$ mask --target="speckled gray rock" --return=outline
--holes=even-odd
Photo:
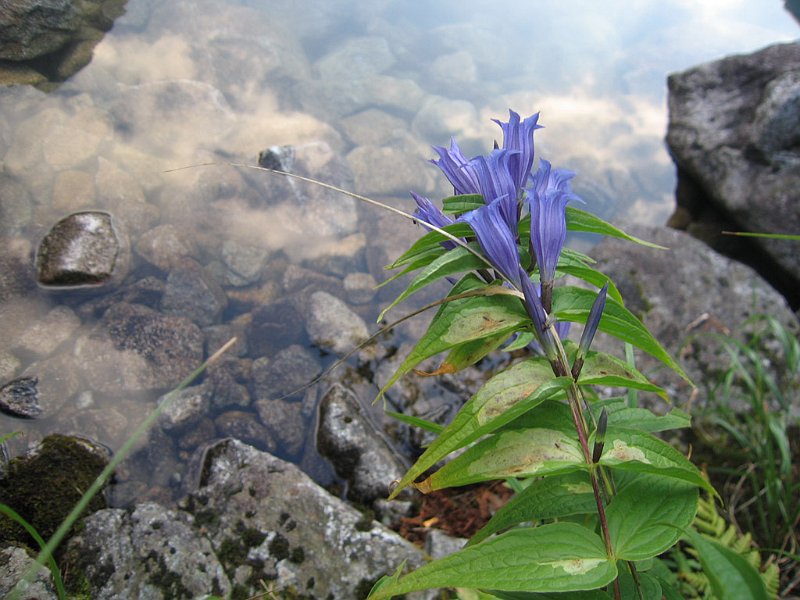
[[[295,344],[283,349],[270,359],[263,357],[255,360],[252,367],[252,385],[256,399],[277,398],[298,390],[312,381],[321,371],[321,366],[319,361],[310,351],[303,347]]]
[[[23,548],[12,546],[0,549],[0,596],[5,598],[18,584],[25,574],[35,563],[35,557],[31,557]],[[49,568],[43,567],[36,576],[32,584],[21,584],[17,590],[19,600],[56,600],[58,596],[53,585]]]
[[[308,303],[305,326],[312,343],[321,349],[342,355],[354,349],[369,337],[369,331],[363,319],[349,308],[342,300],[323,291],[319,291],[312,294]]]
[[[217,322],[227,305],[227,299],[221,287],[200,264],[189,258],[182,260],[169,272],[165,289],[161,302],[161,309],[167,314],[184,316],[201,326],[208,326]]]
[[[203,384],[188,387],[171,395],[164,396],[159,399],[159,405],[168,400],[168,404],[164,408],[158,418],[158,423],[163,430],[175,434],[179,434],[187,430],[208,415],[210,404],[210,386]]]
[[[220,437],[230,437],[241,441],[263,451],[274,452],[278,445],[275,438],[271,432],[259,422],[257,415],[252,412],[238,411],[228,411],[217,416],[214,422],[217,431]]]
[[[35,418],[40,416],[42,412],[38,399],[38,391],[37,389],[38,379],[34,377],[21,377],[3,384],[0,388],[0,412],[19,418]]]
[[[379,498],[384,498],[389,495],[392,482],[401,479],[408,468],[392,450],[382,434],[351,390],[337,383],[325,395],[320,402],[317,446],[321,455],[326,457],[334,466],[338,475],[348,482],[348,498],[366,505]]]
[[[774,240],[733,238],[721,235],[721,230],[800,234],[800,211],[797,207],[796,191],[800,185],[800,135],[798,127],[800,123],[800,43],[771,46],[749,55],[732,56],[669,76],[669,122],[667,141],[678,170],[678,211],[672,221],[723,252],[754,266],[796,306],[800,304],[800,256],[796,243]]]
[[[118,281],[127,274],[129,259],[129,244],[126,236],[108,213],[100,211],[77,212],[58,221],[45,236],[39,245],[36,258],[37,281],[44,286],[63,287],[89,286],[108,283],[113,280]]]
[[[234,440],[225,440],[215,444],[205,451],[199,480],[183,504],[188,510],[195,513],[197,521],[203,520],[214,549],[220,554],[221,549],[227,549],[227,559],[221,561],[241,593],[256,593],[258,579],[272,581],[274,592],[290,591],[318,598],[350,599],[362,597],[376,579],[386,573],[392,573],[404,559],[413,567],[422,563],[422,553],[410,543],[326,492],[293,465]]]
[[[657,250],[610,238],[605,239],[590,253],[597,261],[596,268],[610,276],[619,288],[628,309],[641,318],[653,335],[680,363],[689,376],[699,385],[699,396],[694,399],[695,407],[705,402],[703,383],[717,376],[726,363],[724,355],[708,332],[742,334],[740,327],[750,317],[759,313],[768,313],[794,331],[800,330],[797,319],[781,296],[769,284],[750,268],[718,254],[687,234],[667,228],[622,225],[626,232],[669,248],[669,250]],[[673,403],[684,408],[692,392],[689,385],[649,356],[642,354],[637,365],[652,377],[657,384],[667,387]],[[621,343],[600,332],[595,340],[596,347],[621,357]]]
[[[309,433],[309,421],[308,416],[304,414],[304,403],[283,399],[263,398],[255,401],[254,405],[257,411],[261,422],[270,430],[282,453],[287,456],[296,456],[300,451]]]
[[[149,263],[164,271],[168,271],[179,264],[181,260],[192,255],[196,250],[189,236],[171,224],[162,224],[144,232],[137,240],[135,248],[137,253]]]
[[[83,574],[91,585],[91,597],[100,600],[117,600],[145,598],[157,600],[198,598],[207,595],[227,596],[231,590],[231,584],[208,539],[198,531],[194,518],[185,512],[171,510],[154,503],[139,504],[130,512],[120,509],[101,510],[89,516],[80,534],[72,538],[67,547],[67,560],[72,569]]]
[[[66,341],[76,332],[80,325],[80,320],[73,310],[66,306],[56,306],[45,315],[20,334],[12,349],[20,355],[36,358],[42,358],[51,354],[60,345]]]
[[[115,392],[122,390],[171,389],[201,364],[203,357],[203,335],[199,328],[187,318],[161,314],[144,306],[136,304],[118,303],[107,310],[101,323],[93,330],[76,341],[74,353],[77,365],[93,390]]]

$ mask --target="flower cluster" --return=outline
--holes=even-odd
[[[430,161],[440,168],[453,186],[455,195],[478,194],[483,197],[484,205],[460,215],[457,219],[469,223],[485,256],[499,274],[524,295],[525,307],[533,323],[538,344],[548,358],[554,359],[556,350],[553,335],[553,326],[560,336],[566,335],[568,323],[558,323],[551,317],[553,284],[559,259],[566,237],[566,205],[571,200],[581,200],[571,191],[570,182],[575,173],[562,169],[553,169],[548,161],[541,159],[537,170],[533,172],[534,156],[534,131],[542,127],[538,124],[539,112],[524,119],[510,109],[508,122],[495,121],[503,131],[503,144],[486,155],[467,159],[453,138],[449,148],[433,146],[439,158]],[[414,214],[420,222],[442,227],[455,222],[428,199],[412,192],[418,207]],[[527,244],[533,261],[531,268],[538,267],[539,285],[535,284],[520,260],[520,241],[519,226],[524,208],[531,215],[530,238]],[[598,296],[597,321],[602,311],[605,295],[605,288]],[[587,323],[586,330],[592,334],[596,331],[597,323]],[[588,346],[590,339],[581,342],[581,347]]]

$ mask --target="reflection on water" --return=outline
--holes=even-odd
[[[608,217],[663,224],[672,208],[673,170],[664,148],[666,73],[733,52],[743,52],[796,36],[796,26],[778,3],[668,1],[647,3],[445,1],[425,4],[392,0],[347,2],[129,0],[126,13],[95,50],[92,62],[50,95],[26,86],[0,89],[0,215],[0,234],[4,239],[0,285],[0,382],[35,373],[45,414],[40,420],[24,422],[0,415],[0,431],[22,430],[16,450],[51,431],[78,431],[116,448],[164,392],[167,379],[131,381],[119,373],[130,367],[124,344],[108,331],[144,318],[171,328],[175,317],[196,328],[206,354],[233,332],[249,339],[206,393],[207,415],[194,416],[189,427],[158,430],[145,450],[158,465],[120,478],[165,492],[191,450],[203,439],[226,433],[270,437],[262,446],[303,462],[305,431],[283,438],[280,430],[310,428],[316,396],[302,395],[280,405],[267,389],[281,374],[274,364],[306,365],[299,375],[312,377],[333,359],[308,348],[306,297],[319,289],[347,300],[351,310],[371,324],[397,287],[372,292],[370,282],[387,277],[381,268],[418,234],[414,227],[335,193],[223,163],[254,163],[261,150],[293,145],[283,159],[307,174],[408,209],[409,189],[437,198],[449,191],[428,163],[430,144],[445,144],[454,135],[466,152],[483,153],[500,133],[492,118],[505,119],[510,106],[524,115],[542,111],[536,151],[557,165],[579,171],[574,187],[595,213]],[[107,210],[124,225],[130,237],[131,275],[120,288],[89,293],[47,293],[32,286],[31,256],[48,227],[70,212],[89,208]],[[358,363],[379,374],[389,360],[379,353]],[[366,399],[375,389],[371,381],[357,381]],[[382,351],[392,353],[404,338],[398,335]],[[210,162],[218,165],[166,172],[180,167]],[[400,389],[398,404],[418,398]],[[223,386],[232,397],[214,403]],[[259,427],[245,431],[247,419]]]

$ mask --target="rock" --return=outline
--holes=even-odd
[[[35,557],[29,556],[25,549],[15,546],[8,546],[0,550],[0,596],[6,598],[11,597],[10,593],[27,572],[35,563]],[[54,586],[49,568],[43,566],[31,584],[17,588],[19,595],[15,597],[21,600],[57,600],[58,596]]]
[[[239,286],[249,285],[257,282],[260,278],[269,256],[269,250],[254,246],[241,244],[233,240],[226,240],[222,247],[222,260],[228,270],[226,274],[227,281],[230,285]]]
[[[248,333],[248,337],[251,353],[255,356],[273,355],[282,349],[293,344],[306,342],[306,337],[302,327],[298,326],[303,320],[302,315],[296,306],[296,302],[291,298],[282,297],[275,301],[255,309],[252,314],[252,322]]]
[[[380,110],[371,108],[341,119],[340,125],[346,137],[356,146],[383,146],[390,142],[393,137],[408,130],[408,125],[405,121]]]
[[[336,354],[343,355],[354,349],[369,337],[369,331],[363,319],[355,313],[342,301],[336,297],[326,292],[320,291],[313,293],[309,300],[305,325],[306,330],[312,343],[322,349]]]
[[[57,173],[54,179],[52,196],[53,208],[59,211],[69,212],[84,209],[95,203],[95,191],[93,178],[89,173],[79,170],[65,170]]]
[[[26,418],[35,418],[41,416],[42,410],[38,401],[38,393],[37,389],[38,379],[35,377],[20,377],[3,385],[0,389],[0,411],[13,417]]]
[[[228,411],[218,416],[214,422],[220,436],[234,438],[263,451],[274,452],[277,448],[276,440],[269,430],[260,423],[257,416],[253,412],[235,411]]]
[[[195,515],[196,522],[205,524],[210,540],[229,576],[237,581],[235,592],[244,597],[259,592],[258,580],[271,581],[275,594],[291,593],[319,598],[363,598],[377,578],[386,573],[392,573],[404,559],[413,567],[422,564],[422,553],[410,543],[326,492],[293,465],[234,440],[223,440],[205,450],[198,482],[182,504]]]
[[[312,381],[322,370],[320,363],[305,347],[294,344],[280,351],[272,359],[260,358],[255,360],[252,367],[252,383],[255,399],[261,399],[270,398],[275,399],[298,390]]]
[[[192,516],[183,511],[174,511],[155,503],[138,504],[131,512],[120,509],[105,509],[90,515],[86,520],[83,530],[69,541],[66,550],[66,559],[71,571],[83,574],[91,587],[91,597],[99,600],[147,598],[157,599],[198,598],[210,594],[227,598],[231,590],[231,584],[207,537],[200,533]]]
[[[72,214],[56,223],[45,236],[39,245],[36,258],[37,281],[44,286],[63,287],[93,286],[121,280],[128,272],[129,253],[127,237],[119,228],[109,213],[97,211],[87,211]]]
[[[626,232],[669,248],[669,250],[657,250],[606,237],[592,252],[598,270],[608,275],[618,286],[628,309],[638,316],[653,335],[681,365],[698,387],[699,396],[693,400],[695,407],[705,404],[703,383],[715,380],[726,367],[727,357],[710,336],[701,334],[706,330],[743,336],[741,327],[747,319],[757,314],[769,314],[794,332],[800,330],[800,324],[783,298],[752,269],[720,255],[685,233],[666,228],[622,225]],[[688,384],[648,355],[638,352],[637,367],[666,389],[676,406],[685,408],[692,391]],[[622,343],[600,332],[595,339],[594,347],[622,357]],[[650,403],[659,402],[651,397]]]
[[[397,140],[390,146],[359,146],[347,154],[347,161],[354,174],[356,188],[360,193],[369,197],[380,196],[404,197],[412,189],[422,194],[429,194],[436,189],[435,170],[428,167],[407,134],[404,140]]]
[[[4,174],[0,174],[0,197],[2,201],[0,205],[0,236],[19,235],[31,221],[34,204],[30,194],[21,183]]]
[[[95,391],[117,392],[123,390],[171,389],[201,364],[203,357],[203,336],[199,328],[186,317],[163,315],[142,305],[118,303],[107,310],[101,323],[94,330],[76,340],[75,351],[76,361],[90,386]]]
[[[34,274],[28,256],[29,244],[18,238],[0,238],[4,250],[0,255],[0,302],[4,303],[13,298],[27,297],[36,287]]]
[[[13,349],[21,355],[26,355],[39,359],[46,357],[55,351],[60,345],[68,340],[77,330],[80,326],[80,318],[67,306],[57,306],[28,328],[18,337]]]
[[[2,350],[0,350],[0,381],[6,381],[12,378],[19,370],[21,366],[21,362],[17,357],[10,353]]]
[[[192,241],[186,233],[179,230],[172,224],[161,224],[143,233],[139,238],[136,244],[136,252],[149,263],[164,271],[169,271],[180,264],[184,258],[193,256],[196,250]]]
[[[108,462],[108,451],[86,439],[49,434],[34,450],[24,457],[10,461],[8,473],[0,482],[0,496],[5,504],[12,508],[34,527],[43,538],[49,539]],[[34,547],[38,546],[23,528],[3,515],[0,519],[0,533],[5,540],[14,540]],[[96,494],[89,504],[89,510],[96,510],[106,507],[102,494]]]
[[[346,80],[350,81],[372,76],[386,71],[395,61],[386,39],[382,37],[363,37],[359,38],[350,38],[343,44],[322,57],[316,64],[316,68],[322,79],[328,79],[336,81]]]
[[[401,479],[408,467],[400,461],[398,454],[392,451],[383,434],[373,423],[352,391],[337,383],[325,395],[320,402],[317,444],[320,454],[330,460],[339,476],[348,482],[347,495],[349,499],[369,506],[374,500],[387,497],[391,490],[392,482]]]
[[[304,403],[296,402],[285,399],[275,399],[266,397],[256,400],[254,404],[261,421],[272,433],[283,456],[297,456],[302,449],[307,436],[309,420],[304,413]]]
[[[230,359],[214,365],[206,372],[206,380],[210,388],[211,406],[216,409],[235,407],[244,408],[251,404],[251,397],[247,387],[236,379],[236,368],[233,360]]]
[[[378,283],[371,274],[362,272],[351,272],[346,275],[343,281],[344,289],[349,303],[356,304],[366,304],[372,301],[376,294]]]
[[[53,416],[74,396],[81,390],[81,384],[79,372],[74,359],[69,352],[62,352],[36,362],[29,364],[23,372],[24,376],[38,379],[37,391],[38,389],[37,399],[44,416]]]
[[[161,310],[167,314],[184,316],[201,326],[208,326],[217,322],[227,305],[227,299],[223,290],[199,263],[191,259],[184,259],[169,272],[165,289],[161,302]]]
[[[732,56],[671,75],[669,79],[669,122],[667,142],[678,169],[677,202],[685,217],[684,227],[719,251],[753,266],[797,308],[800,304],[800,256],[795,242],[723,236],[721,230],[800,234],[800,211],[796,210],[795,192],[800,184],[800,95],[797,85],[800,80],[800,44],[792,43],[772,46],[749,55]]]
[[[209,394],[210,390],[206,384],[187,387],[169,396],[164,396],[159,399],[159,405],[169,399],[169,403],[162,411],[158,419],[158,423],[163,430],[175,434],[180,434],[193,426],[203,418],[208,415],[210,403]]]

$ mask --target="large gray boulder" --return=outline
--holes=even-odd
[[[800,331],[798,320],[782,296],[751,268],[719,254],[686,233],[667,228],[630,225],[623,227],[627,232],[665,247],[668,250],[658,250],[611,238],[604,239],[591,253],[597,261],[596,268],[610,277],[618,287],[629,310],[639,317],[654,336],[678,362],[697,386],[696,392],[683,380],[656,360],[642,353],[637,364],[655,383],[666,387],[675,406],[686,409],[691,405],[701,409],[707,398],[707,386],[713,383],[729,363],[716,338],[717,334],[731,335],[743,341],[747,335],[746,321],[756,315],[768,313],[791,331]],[[622,357],[622,343],[600,332],[592,347]]]
[[[351,599],[364,598],[374,582],[383,574],[391,573],[404,561],[416,567],[423,563],[423,553],[412,544],[325,491],[293,465],[236,440],[226,439],[215,443],[196,456],[196,475],[186,480],[188,494],[177,510],[150,503],[139,504],[130,510],[112,509],[99,511],[87,518],[85,528],[69,542],[68,555],[71,567],[86,575],[92,598],[199,598],[211,593],[227,597],[248,597],[265,592],[262,585],[266,581],[275,597]]]
[[[717,249],[755,267],[797,308],[800,304],[800,253],[796,242],[733,238],[720,234],[724,230],[800,234],[800,210],[797,203],[797,191],[800,187],[800,44],[791,43],[772,46],[748,55],[732,56],[669,76],[669,122],[667,143],[678,169],[677,210],[669,224],[688,230]]]

